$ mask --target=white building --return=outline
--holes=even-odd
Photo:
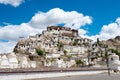
[[[69,54],[74,54],[72,55],[79,54],[84,54],[86,52],[84,51],[88,51],[86,50],[88,49],[83,46],[73,46],[65,45],[64,48],[67,52]]]
[[[60,54],[56,53],[48,53],[47,55],[46,53],[46,58],[59,58],[60,56]]]

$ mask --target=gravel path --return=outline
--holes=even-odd
[[[101,74],[87,75],[73,76],[60,77],[54,78],[50,78],[36,79],[30,79],[33,80],[120,80],[120,73],[111,73],[111,74],[109,77],[107,73],[103,73]]]

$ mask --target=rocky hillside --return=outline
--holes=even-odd
[[[116,36],[114,39],[110,39],[106,41],[103,41],[104,44],[109,45],[107,46],[111,49],[114,49],[120,51],[120,36]]]

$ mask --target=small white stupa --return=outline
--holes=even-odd
[[[120,65],[119,56],[114,53],[113,54],[109,56],[109,68],[112,70],[120,70]]]
[[[7,57],[5,56],[7,55],[4,55],[1,57],[1,61],[0,68],[10,68],[10,65]]]
[[[20,67],[23,68],[30,68],[30,65],[26,57],[24,56],[21,61],[20,63]]]
[[[9,59],[10,68],[18,68],[18,61],[16,56],[14,52],[12,52],[11,54],[10,52]]]
[[[55,64],[54,62],[54,67],[63,68],[67,67],[66,66],[63,60],[64,59],[56,59]]]

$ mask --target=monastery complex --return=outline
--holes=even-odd
[[[95,67],[97,64],[99,67],[107,65],[106,64],[106,60],[104,56],[106,55],[106,49],[105,45],[99,45],[98,43],[86,38],[83,38],[78,35],[78,31],[67,27],[55,26],[48,26],[46,31],[43,31],[42,34],[38,34],[27,37],[29,38],[20,37],[19,40],[14,49],[13,52],[12,52],[8,54],[1,54],[0,57],[0,68],[33,68],[48,67],[65,68],[87,66],[91,66]],[[107,53],[112,54],[109,58],[110,65],[109,65],[111,69],[116,68],[120,70],[120,62],[118,57],[116,58],[114,57],[118,55],[113,54],[110,50],[107,50]],[[114,64],[118,65],[116,66],[118,67],[113,67]],[[115,62],[116,60],[117,62],[117,63]]]

